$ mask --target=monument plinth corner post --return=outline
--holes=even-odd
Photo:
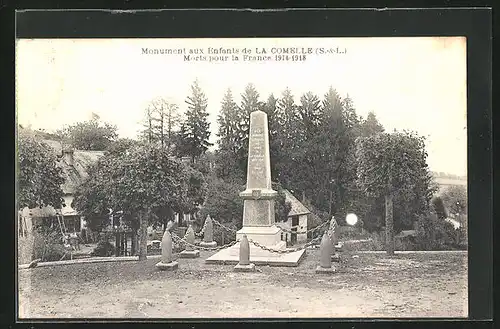
[[[200,253],[198,249],[194,249],[195,237],[194,230],[191,224],[188,228],[185,237],[186,245],[185,250],[180,253],[180,257],[183,258],[195,258],[199,257]]]
[[[275,226],[275,200],[278,193],[272,189],[271,176],[268,121],[266,112],[260,111],[251,112],[250,119],[249,146],[248,153],[247,183],[245,191],[240,193],[240,197],[244,200],[243,223],[243,228],[237,232],[237,239],[239,240],[245,235],[251,240],[255,241],[263,245],[279,249],[285,249],[286,243],[281,240],[281,230]]]
[[[251,272],[255,271],[255,264],[251,263],[250,262],[250,247],[249,242],[246,236],[247,235],[243,235],[240,241],[239,260],[238,264],[234,267],[234,271],[243,272]]]
[[[156,267],[161,270],[176,270],[178,267],[178,262],[174,261],[172,255],[172,241],[170,232],[167,228],[164,233],[161,244],[162,248],[162,250],[161,261],[156,264]]]
[[[336,269],[332,264],[331,255],[334,248],[330,236],[328,236],[328,232],[325,232],[323,235],[320,246],[320,265],[316,269],[316,273],[325,273],[323,274],[335,273]]]
[[[213,240],[213,223],[211,218],[209,214],[204,222],[203,233],[203,240],[204,241],[200,242],[200,246],[205,247],[216,247],[217,243]]]

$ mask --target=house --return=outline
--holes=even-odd
[[[291,209],[288,215],[288,218],[286,222],[276,223],[279,227],[289,231],[296,231],[297,233],[292,233],[282,232],[282,240],[293,245],[294,244],[300,242],[306,242],[307,238],[308,222],[308,218],[311,214],[310,210],[303,205],[291,192],[287,190],[283,190],[285,194],[285,202],[289,202],[291,205]]]
[[[59,142],[50,140],[44,140],[44,143],[52,147],[54,151],[59,157],[58,165],[61,169],[66,182],[62,185],[64,204],[66,205],[60,209],[55,209],[51,206],[40,208],[31,209],[25,208],[20,211],[20,223],[19,227],[20,231],[25,232],[32,228],[33,224],[45,218],[57,218],[62,221],[61,226],[67,234],[80,232],[85,223],[83,217],[74,209],[71,206],[76,188],[89,176],[87,172],[90,166],[97,162],[99,158],[104,155],[104,151],[90,151],[76,150],[68,148],[63,149]]]
[[[52,148],[59,158],[57,165],[61,168],[65,181],[62,187],[65,206],[61,209],[55,209],[50,206],[45,207],[41,209],[38,208],[32,209],[25,208],[19,212],[19,231],[22,237],[33,228],[33,224],[47,218],[60,218],[64,223],[63,227],[67,234],[80,232],[85,226],[85,219],[76,210],[71,207],[76,189],[88,176],[88,169],[100,159],[104,155],[105,151],[93,151],[77,150],[69,148],[64,148],[59,141],[50,140],[44,139],[43,142]],[[180,226],[184,226],[191,218],[190,214],[175,214],[175,219]],[[118,211],[114,216],[110,215],[111,220],[110,227],[120,225],[121,221]],[[57,227],[61,226],[56,222]]]

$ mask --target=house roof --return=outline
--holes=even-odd
[[[291,206],[291,209],[288,216],[295,216],[299,215],[310,214],[311,212],[297,199],[287,190],[284,190],[286,201],[286,202],[290,202]]]
[[[73,166],[69,165],[65,161],[63,157],[59,163],[59,164],[63,170],[63,175],[65,176],[66,180],[62,187],[64,194],[73,194],[78,186],[88,177],[88,171],[89,167],[96,163],[104,154],[104,151],[81,151],[75,150],[74,155]]]
[[[104,154],[104,151],[94,151],[74,150],[73,157],[73,164],[72,166],[67,163],[63,157],[60,158],[58,164],[62,169],[65,182],[62,186],[63,192],[66,194],[73,194],[78,186],[82,183],[85,178],[88,177],[88,171],[89,167],[96,163]],[[62,147],[59,142],[50,140],[44,140],[45,143],[53,148],[58,157],[62,155]]]

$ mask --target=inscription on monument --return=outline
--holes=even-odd
[[[262,111],[251,112],[250,121],[248,161],[247,182],[246,190],[240,194],[245,198],[244,207],[243,226],[264,226],[269,227],[274,224],[274,199],[276,192],[272,190],[271,178],[269,144],[267,117],[266,113]]]
[[[267,187],[266,177],[265,156],[266,148],[265,146],[266,138],[263,126],[264,126],[264,122],[260,120],[256,120],[255,124],[259,127],[252,127],[250,132],[249,151],[249,170],[248,174],[250,178],[248,181],[249,184],[248,189],[256,188],[260,188]]]

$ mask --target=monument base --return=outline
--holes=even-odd
[[[335,267],[332,266],[328,268],[324,268],[320,266],[317,266],[316,271],[317,274],[332,274],[336,272],[336,271]]]
[[[184,258],[196,258],[200,256],[200,254],[199,250],[194,250],[190,251],[184,250],[179,255],[179,257]]]
[[[160,261],[160,262],[156,264],[156,267],[161,270],[165,270],[170,271],[178,269],[178,262],[174,261],[173,261],[169,263],[164,263]]]
[[[255,270],[255,264],[251,263],[247,265],[242,265],[238,264],[234,267],[234,271],[237,272],[254,272]]]
[[[294,267],[298,266],[306,251],[305,249],[298,251],[287,253],[277,253],[261,249],[262,248],[257,247],[250,243],[250,260],[253,264],[258,265],[280,266],[287,267],[289,266]],[[239,253],[240,247],[238,242],[234,246],[224,249],[223,249],[205,260],[205,263],[210,264],[239,264]],[[284,246],[283,242],[276,245],[280,246]],[[281,249],[286,251],[286,248]],[[278,250],[273,247],[272,249]]]
[[[282,249],[286,248],[286,242],[281,240],[281,229],[276,226],[248,226],[243,228],[236,232],[236,239],[239,240],[241,239],[243,235],[246,235],[249,240],[255,241],[265,246],[270,246],[277,247]],[[278,247],[281,243],[282,246]]]
[[[199,243],[199,246],[207,248],[213,248],[217,246],[217,243],[215,241],[209,242],[208,242],[203,241]]]

